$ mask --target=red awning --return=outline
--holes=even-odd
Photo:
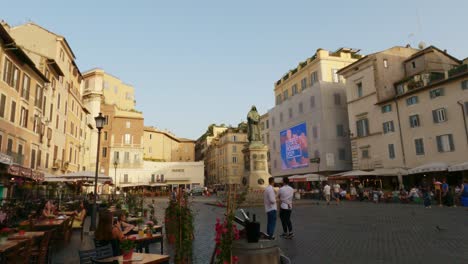
[[[13,176],[23,177],[26,178],[37,181],[43,181],[44,179],[44,174],[38,171],[32,170],[32,169],[20,166],[20,165],[13,164],[8,167],[8,173]]]

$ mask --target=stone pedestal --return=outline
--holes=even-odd
[[[245,172],[244,176],[242,180],[242,184],[245,185],[254,190],[265,189],[268,185],[268,178],[271,176],[268,171],[268,164],[267,157],[268,147],[261,142],[250,142],[242,151],[244,155],[244,160]]]

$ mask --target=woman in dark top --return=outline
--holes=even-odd
[[[135,226],[126,222],[126,215],[125,213],[121,213],[118,217],[118,220],[117,225],[124,236],[125,235],[130,234],[131,232],[135,227]]]
[[[98,225],[95,232],[95,241],[96,247],[105,245],[110,243],[112,245],[114,256],[120,255],[119,242],[124,239],[124,236],[116,224],[113,223],[113,217],[112,213],[106,212],[100,214],[99,219]]]

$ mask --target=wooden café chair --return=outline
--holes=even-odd
[[[16,247],[12,250],[5,254],[5,263],[25,264],[29,264],[30,263],[31,255],[31,249],[32,241],[31,239],[27,239],[22,243],[21,243]]]
[[[52,236],[53,230],[49,231],[45,231],[45,233],[40,243],[37,247],[33,247],[32,249],[31,256],[31,263],[44,264],[48,263],[49,244]]]

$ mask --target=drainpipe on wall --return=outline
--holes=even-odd
[[[402,139],[402,132],[400,118],[399,112],[399,108],[397,99],[394,99],[395,104],[396,104],[397,116],[399,131],[400,143],[402,150],[402,152],[403,164],[406,169],[406,161],[405,150],[404,145]]]
[[[465,114],[467,110],[464,107],[464,106],[463,102],[459,101],[456,102],[461,106],[463,120],[464,122],[465,133],[467,140],[467,144],[468,142],[468,132],[467,123],[466,119]]]

